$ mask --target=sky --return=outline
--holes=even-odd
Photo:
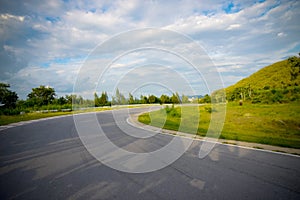
[[[151,94],[171,93],[176,91],[188,95],[209,93],[221,87],[226,87],[250,75],[265,66],[298,54],[300,50],[300,0],[236,0],[232,1],[220,0],[205,1],[199,0],[183,0],[161,1],[153,0],[137,1],[133,0],[123,1],[92,1],[50,0],[46,1],[32,0],[0,0],[0,81],[11,84],[11,90],[16,91],[21,99],[25,99],[32,88],[42,85],[53,87],[58,96],[74,93],[89,98],[96,92],[107,91],[111,96],[118,87],[125,95],[130,92],[136,96]]]

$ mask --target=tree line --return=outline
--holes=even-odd
[[[0,114],[9,115],[14,115],[19,114],[25,112],[25,113],[33,111],[70,111],[73,109],[85,107],[97,107],[117,105],[138,104],[169,104],[190,103],[188,96],[184,95],[178,96],[180,95],[176,92],[170,96],[163,94],[159,97],[152,95],[147,95],[149,96],[142,95],[138,98],[129,93],[127,97],[123,94],[117,88],[115,94],[111,98],[111,100],[109,100],[107,92],[103,92],[99,96],[95,91],[94,95],[94,99],[85,99],[81,96],[73,94],[59,97],[57,96],[54,88],[42,85],[38,87],[32,89],[32,90],[27,96],[26,100],[19,99],[19,98],[16,92],[10,90],[10,85],[5,83],[0,83]],[[206,95],[201,99],[195,99],[192,103],[210,103],[210,95]]]

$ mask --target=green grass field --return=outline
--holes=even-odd
[[[50,112],[46,113],[36,112],[27,113],[20,115],[11,115],[13,116],[0,115],[0,125],[5,125],[22,121],[26,121],[38,119],[43,118],[58,116],[72,114],[87,112],[92,112],[99,111],[110,110],[113,108],[107,107],[100,107],[98,108],[92,108],[84,110],[80,110],[67,112]]]
[[[238,103],[228,103],[226,107],[226,117],[222,132],[219,138],[223,139],[243,141],[279,146],[296,148],[300,148],[300,105],[295,103],[293,104],[273,104],[269,105],[255,104],[245,104],[239,107]],[[198,107],[182,107],[169,108],[167,113],[165,109],[143,114],[139,116],[138,120],[143,123],[162,128],[172,130],[178,130],[182,132],[197,134],[202,136],[206,135],[210,123],[211,115],[210,104]],[[218,117],[218,108],[212,110],[212,112]],[[220,126],[217,123],[216,126]]]
[[[5,115],[0,115],[0,126],[18,122],[23,121],[35,120],[36,119],[52,117],[57,116],[72,114],[87,112],[98,112],[108,110],[126,108],[135,108],[139,107],[152,106],[150,105],[142,105],[137,104],[139,105],[130,105],[120,106],[106,107],[102,107],[90,108],[82,110],[78,110],[69,112],[47,112],[49,113],[33,112],[27,113],[20,115],[13,115],[9,116]]]

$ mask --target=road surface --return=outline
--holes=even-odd
[[[45,120],[10,128],[0,131],[0,199],[90,199],[202,199],[300,199],[300,157],[292,156],[218,144],[210,154],[203,159],[197,158],[202,141],[195,141],[188,150],[180,158],[170,165],[157,171],[146,173],[124,173],[108,167],[97,160],[86,150],[78,136],[72,116]],[[110,111],[97,113],[97,117],[104,131],[113,143],[129,151],[140,152],[152,151],[160,148],[169,143],[173,136],[158,134],[150,138],[140,139],[126,135],[118,128]],[[143,130],[126,125],[126,119],[124,118],[124,126],[129,126],[130,130],[138,133]],[[145,111],[145,107],[136,109],[131,109],[131,113]],[[127,110],[120,110],[120,114]]]

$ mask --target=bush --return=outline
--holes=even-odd
[[[289,90],[287,89],[285,89],[281,92],[284,94],[288,94],[289,92]]]
[[[1,115],[19,115],[20,114],[20,110],[18,109],[10,109],[6,108],[8,109],[2,109],[0,112]]]
[[[267,90],[271,89],[270,88],[270,86],[266,86],[262,89]]]
[[[298,87],[294,87],[294,91],[292,92],[296,93],[300,93],[300,88]]]
[[[212,107],[205,107],[205,110],[209,113],[216,112],[216,110],[211,108]]]
[[[177,117],[180,118],[181,116],[181,112],[177,111],[181,109],[176,109],[173,104],[171,108],[167,105],[165,108],[167,115],[169,115],[173,117]]]
[[[256,98],[253,98],[252,102],[253,104],[260,103],[261,103],[261,99],[258,97],[254,97]]]
[[[180,118],[181,117],[181,113],[176,110],[178,109],[172,109],[170,113],[170,114],[172,117],[176,117]]]
[[[280,104],[283,97],[283,95],[279,93],[277,93],[272,97],[272,101],[275,102],[280,102]]]
[[[165,108],[167,114],[171,112],[171,111],[174,106],[175,105],[171,106],[173,107],[171,108],[167,105]]]

